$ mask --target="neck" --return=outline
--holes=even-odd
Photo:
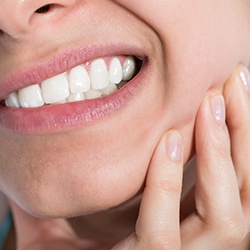
[[[69,219],[69,222],[79,237],[83,238],[92,239],[101,242],[109,244],[115,243],[134,232],[136,220],[137,220],[141,196],[138,196],[133,199],[117,207],[99,213],[86,216],[82,216],[74,218]]]

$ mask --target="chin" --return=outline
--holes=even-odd
[[[23,210],[35,217],[42,218],[64,218],[95,213],[115,207],[129,200],[138,194],[144,184],[147,170],[150,160],[150,153],[138,150],[137,154],[128,152],[129,158],[119,154],[115,157],[110,157],[108,161],[100,160],[108,157],[104,152],[99,155],[99,157],[92,154],[94,159],[87,158],[83,153],[83,158],[74,158],[74,164],[72,158],[66,154],[58,160],[58,157],[52,158],[44,155],[45,162],[40,162],[41,166],[29,164],[29,171],[22,171],[27,176],[16,176],[15,186],[9,189],[8,194]],[[143,155],[148,155],[148,157],[143,157]],[[50,161],[46,162],[49,157]],[[23,179],[27,180],[22,183]]]

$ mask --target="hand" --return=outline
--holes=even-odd
[[[225,100],[227,108],[227,119],[231,141],[231,152],[234,165],[237,176],[242,204],[243,211],[247,222],[247,226],[248,232],[250,229],[250,78],[249,73],[247,69],[241,66],[237,67],[235,72],[229,79],[224,89]],[[242,88],[238,87],[241,86]]]
[[[250,147],[250,95],[246,90],[240,77],[243,73],[243,68],[239,66],[225,84],[223,93],[227,109],[226,116],[224,110],[224,100],[218,91],[212,90],[207,93],[197,115],[195,130],[195,140],[197,160],[195,195],[195,211],[189,215],[180,224],[180,199],[182,187],[183,163],[183,148],[180,134],[174,130],[167,132],[161,139],[155,150],[149,169],[135,232],[112,248],[114,250],[119,249],[130,250],[151,249],[149,250],[169,249],[173,250],[178,249],[200,249],[204,250],[229,249],[242,241],[249,230],[250,220],[250,155],[248,151]],[[65,220],[41,221],[37,219],[33,220],[13,205],[16,215],[19,219],[17,229],[19,233],[19,243],[20,249],[28,250],[43,249],[58,249],[62,250],[83,249],[103,249],[99,245],[93,242],[78,239]],[[47,238],[43,237],[41,229],[34,233],[34,228],[51,228]],[[227,115],[227,124],[224,122]]]
[[[250,87],[246,83],[247,76],[242,73],[246,70],[240,65],[227,81],[223,92],[225,99],[217,90],[212,90],[206,95],[197,115],[195,131],[195,138],[197,160],[195,196],[195,206],[196,210],[180,223],[180,203],[182,172],[183,167],[181,137],[176,131],[170,131],[161,139],[155,151],[149,170],[147,180],[135,233],[112,249],[185,249],[200,249],[205,250],[228,249],[239,244],[249,231],[250,218],[250,120]],[[227,109],[225,114],[225,102]],[[227,125],[225,118],[227,114]]]
[[[244,67],[238,66],[226,82],[223,92],[226,108],[226,125],[219,122],[224,120],[223,116],[222,107],[218,109],[218,126],[212,126],[212,123],[207,119],[211,105],[203,103],[197,116],[196,127],[197,176],[196,183],[195,201],[197,213],[189,216],[182,224],[182,239],[183,249],[194,249],[202,243],[206,246],[201,249],[230,249],[241,242],[249,231],[250,205],[250,174],[249,170],[250,158],[249,152],[250,146],[250,131],[249,127],[250,121],[250,86],[246,87],[246,80],[248,73]],[[190,237],[190,228],[196,227],[197,232]],[[215,95],[216,96],[216,92],[209,94],[209,99]],[[215,97],[215,104],[219,99],[220,97]],[[194,241],[195,238],[200,240]]]

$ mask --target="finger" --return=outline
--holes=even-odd
[[[171,131],[164,136],[160,141],[156,149],[151,162],[148,173],[145,190],[143,194],[141,206],[136,228],[136,233],[139,241],[149,249],[163,249],[165,247],[170,247],[167,249],[180,249],[180,243],[179,220],[180,199],[182,183],[183,164],[182,155],[182,144],[180,135],[175,131]]]
[[[196,126],[196,145],[197,163],[196,186],[196,191],[195,198],[197,213],[192,215],[182,226],[182,235],[186,243],[186,249],[195,249],[198,245],[207,247],[202,249],[217,249],[222,246],[226,247],[230,247],[235,244],[243,238],[245,234],[244,216],[242,211],[237,180],[231,158],[230,149],[230,142],[225,120],[225,108],[223,96],[216,91],[211,91],[205,98],[201,106],[197,115]],[[193,231],[193,235],[190,238],[190,227]]]
[[[248,219],[248,223],[250,226],[250,78],[248,70],[242,66],[238,66],[232,75],[229,79],[224,89],[224,93],[227,110],[227,119],[230,136],[232,145],[231,149],[235,170],[237,174],[239,184],[241,191],[241,195],[243,206],[244,211]]]

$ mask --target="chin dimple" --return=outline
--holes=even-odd
[[[34,108],[53,104],[75,102],[107,96],[115,92],[133,78],[136,72],[136,59],[132,56],[128,56],[122,62],[119,57],[112,57],[108,64],[103,58],[97,59],[88,64],[77,66],[68,71],[45,80],[43,82],[23,88],[16,92],[13,92],[3,101],[7,107],[20,108]]]

